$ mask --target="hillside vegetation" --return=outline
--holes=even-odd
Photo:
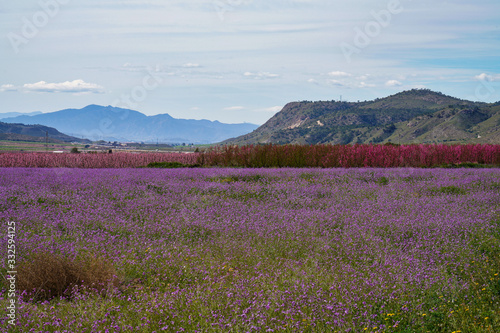
[[[89,140],[82,139],[64,134],[51,127],[40,125],[26,125],[18,123],[10,123],[0,122],[0,140],[19,141],[44,142],[56,143],[65,142],[69,142],[90,143]]]
[[[223,142],[229,144],[321,144],[388,143],[388,142],[405,144],[422,143],[500,143],[500,103],[489,104],[462,100],[425,89],[415,89],[373,101],[355,102],[323,101],[314,102],[306,101],[289,103],[266,123],[251,133]]]

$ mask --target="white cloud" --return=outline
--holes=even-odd
[[[396,87],[404,85],[399,81],[397,80],[390,80],[385,83],[385,85],[388,87]]]
[[[500,81],[500,74],[495,75],[491,75],[484,73],[481,74],[474,77],[475,80],[492,82],[495,81]]]
[[[282,110],[283,108],[283,106],[273,106],[275,107],[271,107],[262,109],[263,112],[267,112],[276,113]]]
[[[229,111],[233,111],[242,110],[246,108],[242,106],[231,106],[233,107],[228,107],[224,108],[224,110]]]
[[[122,71],[136,72],[140,71],[144,71],[148,69],[147,66],[139,65],[134,65],[130,63],[125,63],[118,69]]]
[[[77,80],[64,82],[60,83],[49,83],[42,81],[36,83],[23,85],[23,90],[29,92],[36,92],[59,93],[71,93],[82,94],[91,93],[104,93],[104,89],[102,86],[92,83],[87,83],[80,79]]]
[[[262,108],[261,108],[253,110],[253,111],[261,113],[270,113],[275,114],[282,110],[283,108],[283,106],[272,106],[274,107]]]
[[[14,85],[10,84],[5,84],[0,86],[0,92],[11,91],[16,91],[18,90]]]
[[[200,64],[196,63],[185,63],[187,64],[183,64],[182,67],[187,68],[197,68],[201,67]]]
[[[261,72],[255,73],[249,72],[245,72],[243,75],[247,77],[252,77],[255,79],[270,79],[280,77],[278,76],[280,75],[267,72]]]
[[[350,77],[353,75],[345,72],[339,71],[331,71],[333,72],[329,72],[328,75],[334,77],[339,77],[337,78],[344,77]]]
[[[374,84],[369,84],[364,82],[360,82],[358,86],[360,88],[369,88],[376,87],[376,85]]]
[[[336,87],[348,87],[349,85],[342,82],[338,80],[335,80],[331,79],[326,81],[328,83],[326,84],[332,85]]]

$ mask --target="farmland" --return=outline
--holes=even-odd
[[[331,169],[311,168],[251,169],[207,168],[164,170],[141,168],[104,169],[51,168],[0,168],[0,220],[15,222],[19,284],[26,289],[18,305],[17,326],[9,332],[154,332],[222,332],[499,332],[500,326],[500,169],[344,168]],[[82,284],[78,290],[63,292],[55,287],[51,296],[39,290],[34,295],[26,277],[35,272],[41,277],[58,260],[58,265],[82,270],[82,275],[97,281],[94,285]],[[2,280],[0,302],[3,309],[7,307],[7,282]],[[6,258],[7,238],[1,237],[1,253]],[[7,329],[7,317],[1,316],[0,328]],[[99,286],[101,276],[107,277],[106,286]],[[2,263],[2,274],[6,275],[7,267]]]
[[[51,151],[56,150],[65,150],[69,151],[74,145],[67,143],[50,143],[38,142],[20,141],[16,141],[0,140],[0,152],[21,152],[19,151],[28,152],[38,152],[44,151],[46,152],[50,149]]]

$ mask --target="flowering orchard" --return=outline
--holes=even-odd
[[[144,167],[151,163],[177,162],[186,165],[232,167],[320,167],[324,168],[341,167],[432,167],[448,164],[473,163],[486,164],[500,166],[500,145],[347,145],[316,145],[312,146],[298,145],[252,145],[248,146],[227,146],[211,148],[202,153],[183,154],[179,153],[136,153],[88,154],[17,153],[0,153],[0,167],[42,167],[97,168],[129,168]]]
[[[219,166],[266,167],[381,167],[431,167],[445,164],[474,163],[500,165],[500,145],[446,145],[441,145],[316,145],[312,146],[296,145],[227,146],[213,149],[200,156],[200,163],[204,165]]]
[[[45,153],[0,153],[0,167],[37,167],[52,168],[56,167],[71,168],[133,168],[146,166],[150,163],[173,162],[178,162],[184,164],[195,164],[198,157],[194,154],[178,153],[114,153],[110,154],[104,153],[91,154],[89,153],[71,154],[67,153],[63,154]]]
[[[0,317],[0,330],[13,332],[371,332],[500,332],[500,169],[412,169],[330,169],[234,169],[212,168],[163,170],[153,169],[65,169],[3,168],[0,172],[0,220],[16,222],[18,279],[43,270],[47,264],[65,265],[73,270],[79,269],[71,260],[81,260],[87,281],[115,277],[105,293],[84,286],[60,297],[41,299],[42,289],[51,285],[24,287],[17,306],[17,326],[9,327],[5,316]],[[7,308],[7,281],[0,282],[0,307]],[[1,237],[0,252],[6,258],[7,238]],[[0,269],[6,275],[7,265],[3,260]]]

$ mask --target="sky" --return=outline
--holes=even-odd
[[[90,104],[109,105],[136,110],[148,115],[167,113],[176,118],[217,120],[222,122],[263,124],[289,102],[307,100],[371,100],[415,88],[426,88],[464,99],[487,102],[500,101],[500,2],[496,0],[451,0],[447,1],[409,0],[156,0],[145,1],[126,0],[25,0],[0,2],[0,112],[51,112],[68,108],[81,108]]]

